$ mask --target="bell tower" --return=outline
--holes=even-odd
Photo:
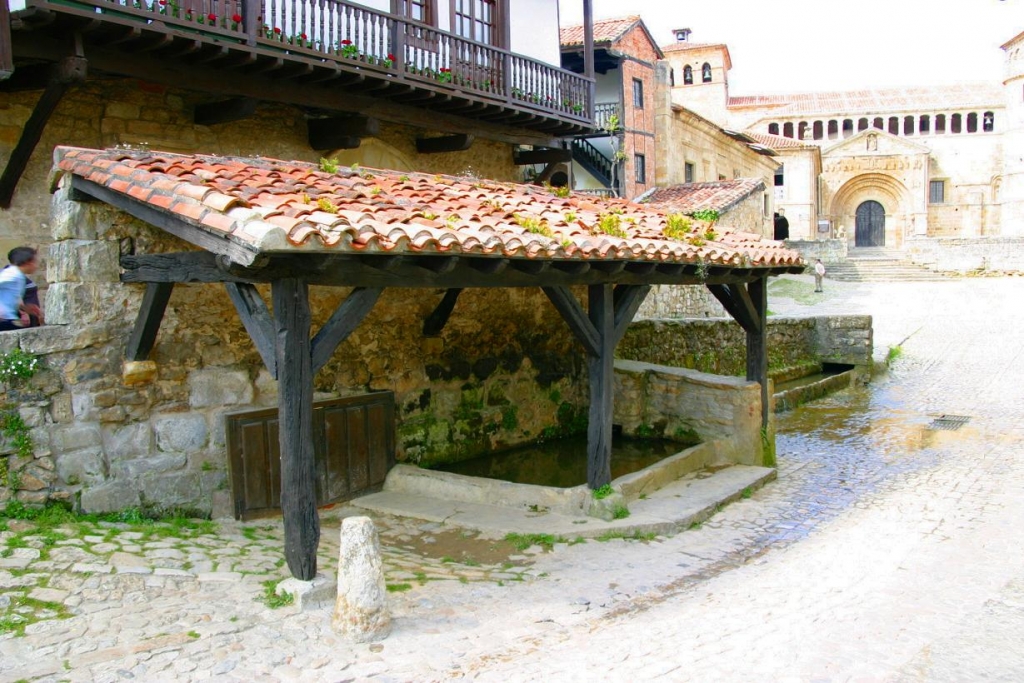
[[[672,101],[720,125],[726,125],[728,121],[728,74],[732,66],[728,46],[720,43],[703,43],[692,41],[690,28],[673,30],[676,41],[662,49],[672,68],[673,87]]]

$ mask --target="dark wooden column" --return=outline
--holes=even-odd
[[[588,368],[590,391],[588,434],[588,459],[587,466],[588,484],[593,490],[611,482],[611,462],[613,409],[614,351],[616,343],[614,328],[614,298],[613,285],[593,285],[588,288],[589,309],[588,315],[598,337],[598,355],[588,355]]]
[[[11,27],[8,0],[0,0],[0,80],[4,80],[10,77],[14,70],[12,49],[11,44]]]
[[[747,380],[761,383],[761,409],[762,427],[767,429],[769,422],[769,398],[767,331],[767,276],[755,280],[748,285],[747,290],[757,325],[747,329]]]
[[[595,68],[593,4],[592,0],[583,0],[584,62],[584,77],[594,80],[596,72]],[[595,117],[595,102],[596,92],[595,83],[591,81],[588,85],[587,114],[592,121]]]
[[[311,320],[307,282],[296,278],[287,278],[272,282],[272,297],[275,328],[281,470],[281,504],[284,521],[286,561],[293,576],[308,581],[315,577],[317,569],[317,553],[320,531],[315,495],[315,464],[313,442],[313,377],[310,332]]]

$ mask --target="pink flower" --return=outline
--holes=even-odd
[[[234,14],[231,18],[234,23],[241,23],[243,18],[242,17],[242,16],[238,14]]]

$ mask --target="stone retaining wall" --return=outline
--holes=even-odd
[[[822,240],[786,240],[785,245],[789,248],[799,251],[807,263],[813,264],[816,259],[821,259],[823,263],[828,264],[846,262],[848,253],[848,242],[844,239],[824,239]]]
[[[722,317],[726,315],[725,310],[706,287],[694,285],[654,285],[637,315],[638,319]]]
[[[912,262],[940,272],[964,272],[977,271],[1002,272],[1024,272],[1024,237],[979,237],[977,238],[914,238],[906,240],[904,246],[906,257]]]
[[[727,318],[712,319],[644,320],[633,322],[616,350],[619,358],[676,367],[689,368],[712,374],[741,376],[746,372],[746,335],[737,323]],[[870,366],[873,347],[872,321],[870,316],[822,316],[802,318],[769,318],[768,344],[770,369],[778,370],[803,364],[826,361],[861,366]]]

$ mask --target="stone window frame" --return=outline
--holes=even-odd
[[[929,190],[928,201],[929,205],[943,205],[947,203],[946,192],[946,187],[948,182],[948,178],[931,178],[929,181]],[[940,188],[938,200],[936,202],[936,188]]]
[[[695,175],[696,177],[696,166],[695,162],[685,161],[684,164],[684,183],[691,183],[696,182]]]
[[[641,153],[634,153],[634,175],[636,184],[646,185],[646,155]]]

